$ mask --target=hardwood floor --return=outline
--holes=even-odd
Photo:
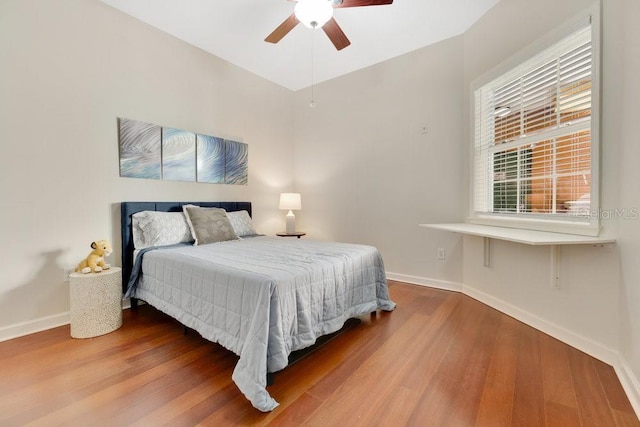
[[[392,313],[381,312],[350,329],[305,358],[276,375],[275,384],[267,389],[281,405],[268,415],[255,411],[230,379],[237,357],[219,346],[203,340],[193,332],[184,337],[181,325],[145,305],[136,312],[126,311],[123,328],[104,336],[85,340],[70,339],[68,326],[0,343],[0,426],[158,426],[228,425],[389,426],[640,426],[612,368],[589,356],[461,294],[399,283],[390,281],[390,294],[399,307]]]

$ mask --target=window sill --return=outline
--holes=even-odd
[[[598,218],[590,218],[590,222],[574,221],[568,218],[564,219],[545,219],[495,216],[489,215],[477,215],[468,217],[465,223],[499,228],[528,230],[567,235],[577,235],[595,237],[599,236],[600,229]]]

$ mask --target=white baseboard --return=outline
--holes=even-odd
[[[67,312],[59,314],[43,317],[29,321],[19,323],[0,328],[0,342],[6,341],[23,336],[43,331],[65,325],[70,324],[70,312]],[[130,308],[130,300],[126,298],[123,302],[123,309],[127,309]]]
[[[614,364],[613,366],[624,390],[637,416],[640,418],[640,383],[627,362],[625,358],[619,357],[618,363]]]
[[[398,281],[417,285],[452,291],[461,292],[463,289],[463,285],[460,283],[440,280],[434,279],[429,279],[421,277],[402,274],[397,273],[387,272],[387,278],[390,280]]]
[[[463,293],[468,296],[481,302],[561,341],[590,355],[595,358],[613,366],[619,361],[619,353],[615,350],[600,344],[590,339],[574,333],[566,329],[504,301],[469,286],[464,286]]]
[[[469,286],[457,283],[387,272],[387,279],[419,285],[460,292],[516,319],[561,341],[588,354],[593,357],[606,363],[613,367],[628,398],[636,414],[640,419],[640,382],[626,360],[615,350],[566,329],[504,301]]]
[[[387,279],[418,285],[462,293],[504,313],[561,341],[586,353],[614,367],[617,375],[626,394],[638,417],[640,417],[640,382],[627,362],[619,352],[572,332],[497,298],[471,287],[459,283],[402,274],[387,272]],[[70,312],[45,317],[0,328],[0,342],[65,325],[70,323]],[[130,308],[130,300],[123,300],[123,309]]]
[[[59,314],[43,317],[29,321],[19,323],[0,328],[0,342],[5,341],[27,335],[65,325],[70,323],[70,313],[68,312]]]

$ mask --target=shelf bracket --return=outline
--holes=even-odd
[[[491,254],[490,238],[488,237],[484,237],[483,239],[484,251],[484,267],[490,268]]]
[[[550,245],[550,281],[552,289],[560,289],[560,261],[561,247],[557,245]]]

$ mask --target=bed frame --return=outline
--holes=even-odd
[[[236,211],[247,210],[250,216],[252,215],[252,206],[251,202],[121,202],[121,238],[122,250],[121,252],[123,293],[126,292],[129,279],[133,266],[133,255],[134,249],[132,227],[132,215],[138,212],[145,211],[176,212],[182,212],[182,206],[192,204],[204,207],[213,207],[222,208],[229,212]]]

